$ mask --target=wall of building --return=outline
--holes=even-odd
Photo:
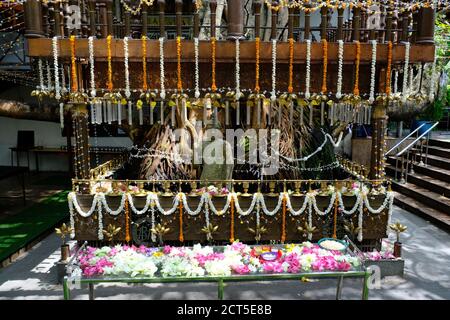
[[[33,130],[35,133],[35,146],[52,147],[57,147],[66,146],[66,137],[61,136],[61,131],[59,123],[39,121],[15,119],[4,117],[0,117],[0,165],[7,166],[11,165],[11,158],[10,147],[15,147],[17,143],[17,130]],[[68,171],[68,155],[40,155],[39,159],[40,171]],[[97,140],[97,146],[129,147],[133,144],[130,139],[126,137],[99,137]],[[30,169],[35,170],[35,159],[33,154],[30,154]],[[26,154],[22,154],[19,159],[21,165],[26,165],[27,161]],[[90,142],[91,146],[95,146],[95,139],[91,137]],[[16,159],[14,154],[14,166],[16,163]]]

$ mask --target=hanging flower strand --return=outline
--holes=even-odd
[[[75,35],[71,35],[70,37],[71,53],[71,75],[72,79],[71,88],[72,92],[74,92],[78,91],[77,71],[76,68],[76,58],[75,53],[76,55],[75,48]]]
[[[90,93],[93,98],[96,96],[95,83],[95,77],[94,62],[95,64],[94,55],[94,37],[90,36],[88,39],[89,58],[90,70],[90,89],[91,87]]]
[[[195,65],[195,98],[199,98],[200,97],[199,80],[199,41],[198,37],[196,38],[194,38],[194,45]]]
[[[328,43],[326,39],[322,39],[323,55],[323,78],[321,92],[324,94],[326,94],[327,90],[327,75],[328,55]]]
[[[211,90],[214,92],[216,92],[217,88],[216,83],[216,39],[215,37],[211,37],[211,47],[212,65],[212,79]]]
[[[176,40],[177,46],[177,89],[180,93],[182,91],[182,87],[181,68],[181,37],[179,36],[178,35]]]
[[[239,99],[241,95],[240,88],[240,42],[239,38],[236,38],[235,41],[235,54],[236,58],[235,63],[235,81],[236,99]]]
[[[277,41],[278,40],[274,39],[272,41],[272,84],[271,101],[274,102],[275,102],[276,98],[276,67],[277,47]]]
[[[391,92],[391,74],[392,64],[393,46],[392,41],[389,41],[388,44],[388,56],[386,72],[385,91],[386,95],[390,96]]]
[[[163,99],[164,100],[166,95],[165,88],[165,78],[164,59],[164,38],[162,37],[159,38],[160,59],[160,88],[161,90],[160,95],[161,99]]]
[[[124,49],[124,64],[125,84],[125,95],[127,99],[129,99],[131,95],[130,85],[129,70],[129,58],[128,41],[128,37],[124,37],[123,41]]]
[[[370,91],[369,98],[369,103],[372,104],[375,100],[375,83],[376,69],[377,49],[377,42],[376,40],[372,40],[372,54],[371,73]]]
[[[59,56],[58,47],[58,39],[56,36],[52,38],[52,44],[54,60],[54,72],[55,92],[55,97],[58,101],[61,97],[61,94],[60,89],[61,91],[59,80],[59,69],[58,54]]]
[[[294,40],[293,38],[289,38],[289,71],[288,88],[288,92],[291,94],[293,91],[293,67],[294,49]]]
[[[147,75],[147,63],[146,59],[147,53],[147,38],[144,34],[141,39],[142,51],[142,62],[143,74],[143,78],[142,89],[144,92],[148,90]]]
[[[337,86],[336,97],[337,99],[341,99],[342,95],[342,90],[343,70],[343,63],[344,45],[344,41],[342,40],[338,40],[338,67]]]
[[[361,49],[360,42],[358,41],[356,41],[356,50],[355,69],[355,80],[353,92],[353,95],[357,97],[358,96],[360,95],[359,84],[359,79],[360,63]]]
[[[111,45],[112,37],[113,36],[109,35],[107,37],[107,54],[108,72],[107,87],[109,91],[112,91],[113,89],[112,70],[112,54]]]
[[[256,36],[255,41],[256,52],[255,55],[255,90],[258,94],[260,90],[259,80],[260,74],[259,75],[260,69],[259,71],[260,55],[260,38]]]
[[[305,98],[308,99],[310,98],[310,85],[311,65],[311,41],[312,40],[308,39],[306,41],[307,46],[306,55],[306,69],[305,88]]]
[[[407,42],[405,44],[405,56],[404,69],[403,76],[402,95],[402,101],[405,102],[407,97],[408,82],[409,68],[410,48],[410,44],[411,43]]]

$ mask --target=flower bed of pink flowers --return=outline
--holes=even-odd
[[[260,246],[249,246],[239,242],[222,247],[216,247],[196,245],[192,247],[175,247],[167,246],[160,248],[153,248],[142,246],[134,246],[118,245],[114,247],[106,247],[98,248],[88,247],[78,255],[78,264],[84,276],[116,275],[158,277],[172,277],[228,276],[235,274],[293,273],[308,272],[343,271],[353,270],[359,267],[361,263],[357,257],[337,251],[324,250],[317,245],[307,242],[300,244],[291,244],[280,247]]]

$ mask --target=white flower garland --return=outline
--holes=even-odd
[[[304,199],[303,203],[301,207],[298,211],[295,211],[292,206],[290,198],[288,194],[286,194],[286,207],[289,212],[294,216],[298,216],[302,214],[306,209],[307,205],[310,203],[309,198],[310,197],[305,196]]]
[[[127,99],[129,99],[131,95],[130,85],[129,72],[129,56],[128,41],[128,37],[124,37],[123,41],[124,49],[124,59],[125,79],[125,95]]]
[[[310,198],[308,201],[308,225],[311,230],[312,227],[312,208],[313,204]],[[308,240],[311,240],[312,238],[312,233],[310,232],[308,232]],[[307,196],[309,199],[308,195]]]
[[[116,210],[112,210],[107,203],[105,195],[102,192],[99,196],[99,199],[104,208],[107,213],[113,216],[117,216],[119,214],[123,211],[125,206],[126,194],[122,194],[121,200],[119,205],[117,209]]]
[[[160,59],[160,83],[161,81],[160,88],[161,88],[160,97],[164,100],[166,96],[165,85],[165,79],[164,60],[164,38],[162,37],[159,38]]]
[[[233,193],[232,196],[233,197],[236,210],[237,213],[243,216],[247,216],[248,215],[254,210],[255,206],[258,201],[258,193],[253,194],[253,198],[251,203],[248,209],[245,211],[242,210],[239,204],[238,198],[236,193]]]
[[[146,198],[146,202],[143,209],[139,210],[134,206],[133,199],[131,194],[127,194],[129,205],[132,211],[138,215],[140,215],[146,213],[151,205],[153,198],[152,194],[147,194]]]
[[[194,45],[195,65],[195,98],[197,98],[197,100],[200,96],[199,81],[199,40],[196,36],[196,38],[194,38]]]
[[[98,238],[99,240],[103,240],[104,239],[103,230],[103,219],[102,206],[100,201],[98,201]]]
[[[323,211],[322,211],[318,208],[316,198],[314,194],[312,194],[308,193],[307,196],[309,197],[316,214],[321,215],[319,216],[324,216],[331,212],[332,209],[334,205],[334,203],[336,199],[336,193],[333,193],[331,196],[330,202],[327,208]]]
[[[343,66],[344,46],[344,41],[342,40],[338,40],[338,73],[337,88],[336,97],[337,99],[341,99],[342,95],[342,90],[343,70]]]
[[[338,202],[339,206],[341,206],[342,210],[343,213],[347,215],[351,215],[355,213],[363,203],[362,198],[362,196],[360,192],[359,191],[356,195],[357,198],[354,205],[352,209],[348,210],[345,210],[344,201],[343,203],[342,194],[339,192],[337,192]]]
[[[236,76],[235,74],[236,87],[235,89],[236,91],[236,98],[238,101],[241,95],[240,88],[240,42],[238,38],[235,41],[236,56],[235,67]]]
[[[207,199],[207,203],[212,213],[216,214],[214,215],[219,215],[219,213],[212,201],[211,197],[207,194],[208,195]],[[220,210],[222,213],[227,211],[231,203],[232,194],[228,194],[227,197],[227,201],[224,206],[222,210]]]
[[[193,210],[190,208],[188,204],[186,195],[182,193],[181,195],[182,199],[183,207],[188,214],[192,216],[196,216],[196,215],[200,214],[201,210],[205,203],[205,200],[207,203],[207,198],[209,197],[207,193],[202,194],[200,201],[197,207],[197,209]]]
[[[276,39],[272,39],[272,84],[271,101],[274,102],[275,102],[276,98],[276,68],[277,48],[277,41]]]
[[[94,37],[90,36],[88,39],[89,56],[90,72],[90,93],[93,98],[96,96],[95,81],[95,74],[94,70],[95,66],[94,51]]]
[[[41,90],[45,90],[44,78],[43,69],[43,62],[41,58],[39,58],[38,63],[38,71],[40,84],[39,89]]]
[[[92,215],[96,208],[97,207],[99,195],[98,194],[94,195],[92,204],[90,209],[86,212],[83,211],[80,206],[77,200],[76,193],[72,192],[68,194],[69,206],[72,204],[80,215],[85,218],[86,218]]]
[[[310,84],[311,64],[311,40],[307,39],[309,40],[306,40],[307,47],[306,58],[306,70],[305,89],[305,98],[308,99],[310,98]]]
[[[153,231],[155,228],[155,211],[154,206],[155,208],[154,202],[152,202],[151,207],[151,226]],[[156,242],[156,234],[153,232],[151,232],[151,238],[152,242]]]
[[[58,47],[58,36],[57,38],[56,36],[52,38],[52,44],[54,63],[54,73],[55,93],[55,97],[58,101],[61,97],[61,91],[59,79],[59,71],[58,54],[59,56]]]
[[[50,92],[53,88],[52,83],[52,76],[51,71],[50,64],[48,60],[46,60],[46,64],[47,78],[47,88]]]
[[[398,92],[398,70],[395,70],[394,77],[394,85],[393,92],[396,93]]]
[[[369,103],[372,104],[375,100],[375,84],[376,70],[377,50],[377,42],[376,40],[372,40],[372,54],[371,73],[370,92],[369,99]]]
[[[405,44],[405,57],[404,68],[403,77],[402,96],[402,101],[405,102],[406,102],[407,94],[407,88],[409,72],[408,72],[410,52],[410,44],[411,43],[407,42]]]
[[[431,77],[431,81],[429,91],[429,100],[431,103],[434,102],[435,96],[435,83],[434,79],[436,71],[437,53],[437,47],[436,45],[434,59],[432,66]]]
[[[281,208],[284,195],[284,193],[280,193],[278,200],[278,202],[274,209],[271,211],[269,211],[266,205],[263,194],[261,193],[259,193],[259,203],[264,213],[269,216],[274,216]]]

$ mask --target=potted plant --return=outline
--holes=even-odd
[[[72,228],[67,226],[64,222],[60,228],[55,228],[55,230],[56,234],[60,236],[62,241],[61,250],[61,261],[67,261],[70,255],[70,249],[68,244],[67,243],[67,238],[71,233],[73,230]]]
[[[394,256],[398,258],[402,257],[401,256],[401,252],[402,244],[400,241],[400,234],[406,231],[407,230],[407,226],[403,225],[398,221],[396,223],[392,224],[389,225],[389,228],[396,233],[396,241],[394,244]]]

